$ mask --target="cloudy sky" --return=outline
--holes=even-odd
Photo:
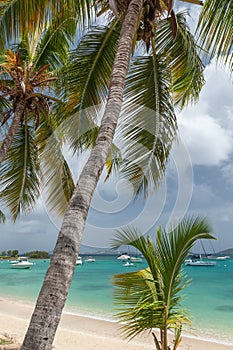
[[[101,180],[91,206],[83,242],[86,246],[95,247],[107,247],[111,236],[116,229],[123,225],[132,224],[138,227],[143,232],[148,231],[152,232],[154,227],[161,224],[167,226],[178,218],[186,214],[197,214],[208,217],[213,227],[213,231],[218,239],[213,245],[215,252],[233,246],[233,155],[233,113],[232,84],[224,68],[216,68],[216,64],[212,61],[205,69],[206,84],[202,91],[199,103],[182,111],[178,116],[180,135],[180,142],[174,147],[167,170],[167,176],[156,193],[145,200],[133,201],[132,189],[120,180],[116,178],[106,183]],[[22,252],[38,249],[45,250],[52,250],[56,240],[61,221],[46,210],[43,199],[41,199],[33,213],[27,216],[22,216],[16,224],[7,223],[0,226],[1,233],[0,250],[11,249],[18,249]]]
[[[106,183],[101,179],[91,205],[83,241],[85,246],[100,248],[109,246],[109,241],[114,231],[122,225],[133,224],[143,232],[153,232],[154,228],[161,224],[167,227],[173,222],[187,214],[197,214],[208,217],[213,227],[213,231],[218,240],[210,247],[206,247],[207,250],[219,251],[233,246],[233,124],[233,92],[232,83],[224,68],[217,67],[213,60],[205,69],[206,83],[201,93],[199,102],[195,105],[184,110],[178,115],[180,142],[174,146],[167,169],[166,176],[158,191],[146,199],[133,200],[133,192],[129,185],[116,178]],[[62,221],[47,211],[42,197],[34,212],[27,216],[23,216],[13,225],[8,219],[6,224],[0,226],[0,250],[18,249],[22,252],[39,249],[49,251],[53,249],[61,222]],[[81,162],[78,167],[81,168]]]

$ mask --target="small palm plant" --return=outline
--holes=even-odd
[[[113,242],[113,247],[118,248],[122,245],[127,244],[136,248],[142,253],[148,264],[148,268],[135,272],[120,274],[114,276],[115,291],[114,296],[119,311],[116,316],[122,323],[121,327],[125,336],[131,338],[142,332],[156,328],[160,329],[160,340],[154,332],[152,332],[156,350],[176,350],[181,342],[181,335],[182,325],[189,322],[188,316],[181,306],[180,302],[182,298],[181,291],[186,287],[189,282],[186,275],[182,269],[182,265],[189,251],[198,239],[215,239],[210,233],[211,228],[205,219],[197,218],[184,219],[168,233],[162,228],[158,228],[155,243],[150,236],[144,237],[137,229],[130,227],[118,231]],[[168,329],[174,333],[174,338],[172,344],[169,344],[168,335]]]

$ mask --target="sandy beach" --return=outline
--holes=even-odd
[[[123,349],[132,350],[144,350],[155,349],[151,335],[146,335],[136,338],[129,342],[120,336],[119,326],[113,322],[101,320],[84,316],[80,316],[64,313],[55,338],[53,349],[58,350],[119,350]],[[14,337],[21,344],[27,328],[33,308],[33,304],[25,304],[19,301],[10,300],[0,297],[0,335],[7,334]],[[183,337],[182,343],[179,349],[184,350],[233,350],[233,345],[228,345],[206,341],[193,337]]]

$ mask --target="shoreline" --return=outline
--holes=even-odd
[[[125,340],[120,335],[119,325],[116,321],[92,315],[88,315],[73,313],[69,311],[64,311],[57,333],[55,337],[54,346],[54,350],[75,350],[78,348],[81,350],[118,350],[124,347],[128,350],[145,350],[154,349],[154,343],[151,335],[147,333],[141,336],[138,336],[131,341]],[[0,335],[7,334],[14,337],[19,343],[22,343],[35,303],[27,302],[23,302],[20,300],[10,299],[0,296]],[[189,334],[183,333],[182,341],[179,349],[184,350],[207,350],[211,347],[211,350],[231,350],[233,344],[222,343],[214,339],[208,340]]]

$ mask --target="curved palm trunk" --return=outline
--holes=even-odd
[[[129,63],[133,41],[142,5],[142,0],[132,0],[128,8],[123,24],[110,82],[109,95],[105,111],[96,143],[84,168],[81,174],[63,221],[62,225],[54,251],[50,266],[45,277],[30,324],[23,343],[21,350],[48,350],[52,348],[52,344],[65,302],[72,279],[76,260],[84,229],[91,200],[106,160],[108,156],[120,112],[122,102],[124,85]]]
[[[1,144],[0,149],[0,165],[4,160],[10,148],[13,141],[15,135],[19,127],[21,119],[24,113],[25,103],[24,99],[23,101],[22,99],[17,105],[15,110],[14,115],[10,128],[9,128],[7,133]]]

